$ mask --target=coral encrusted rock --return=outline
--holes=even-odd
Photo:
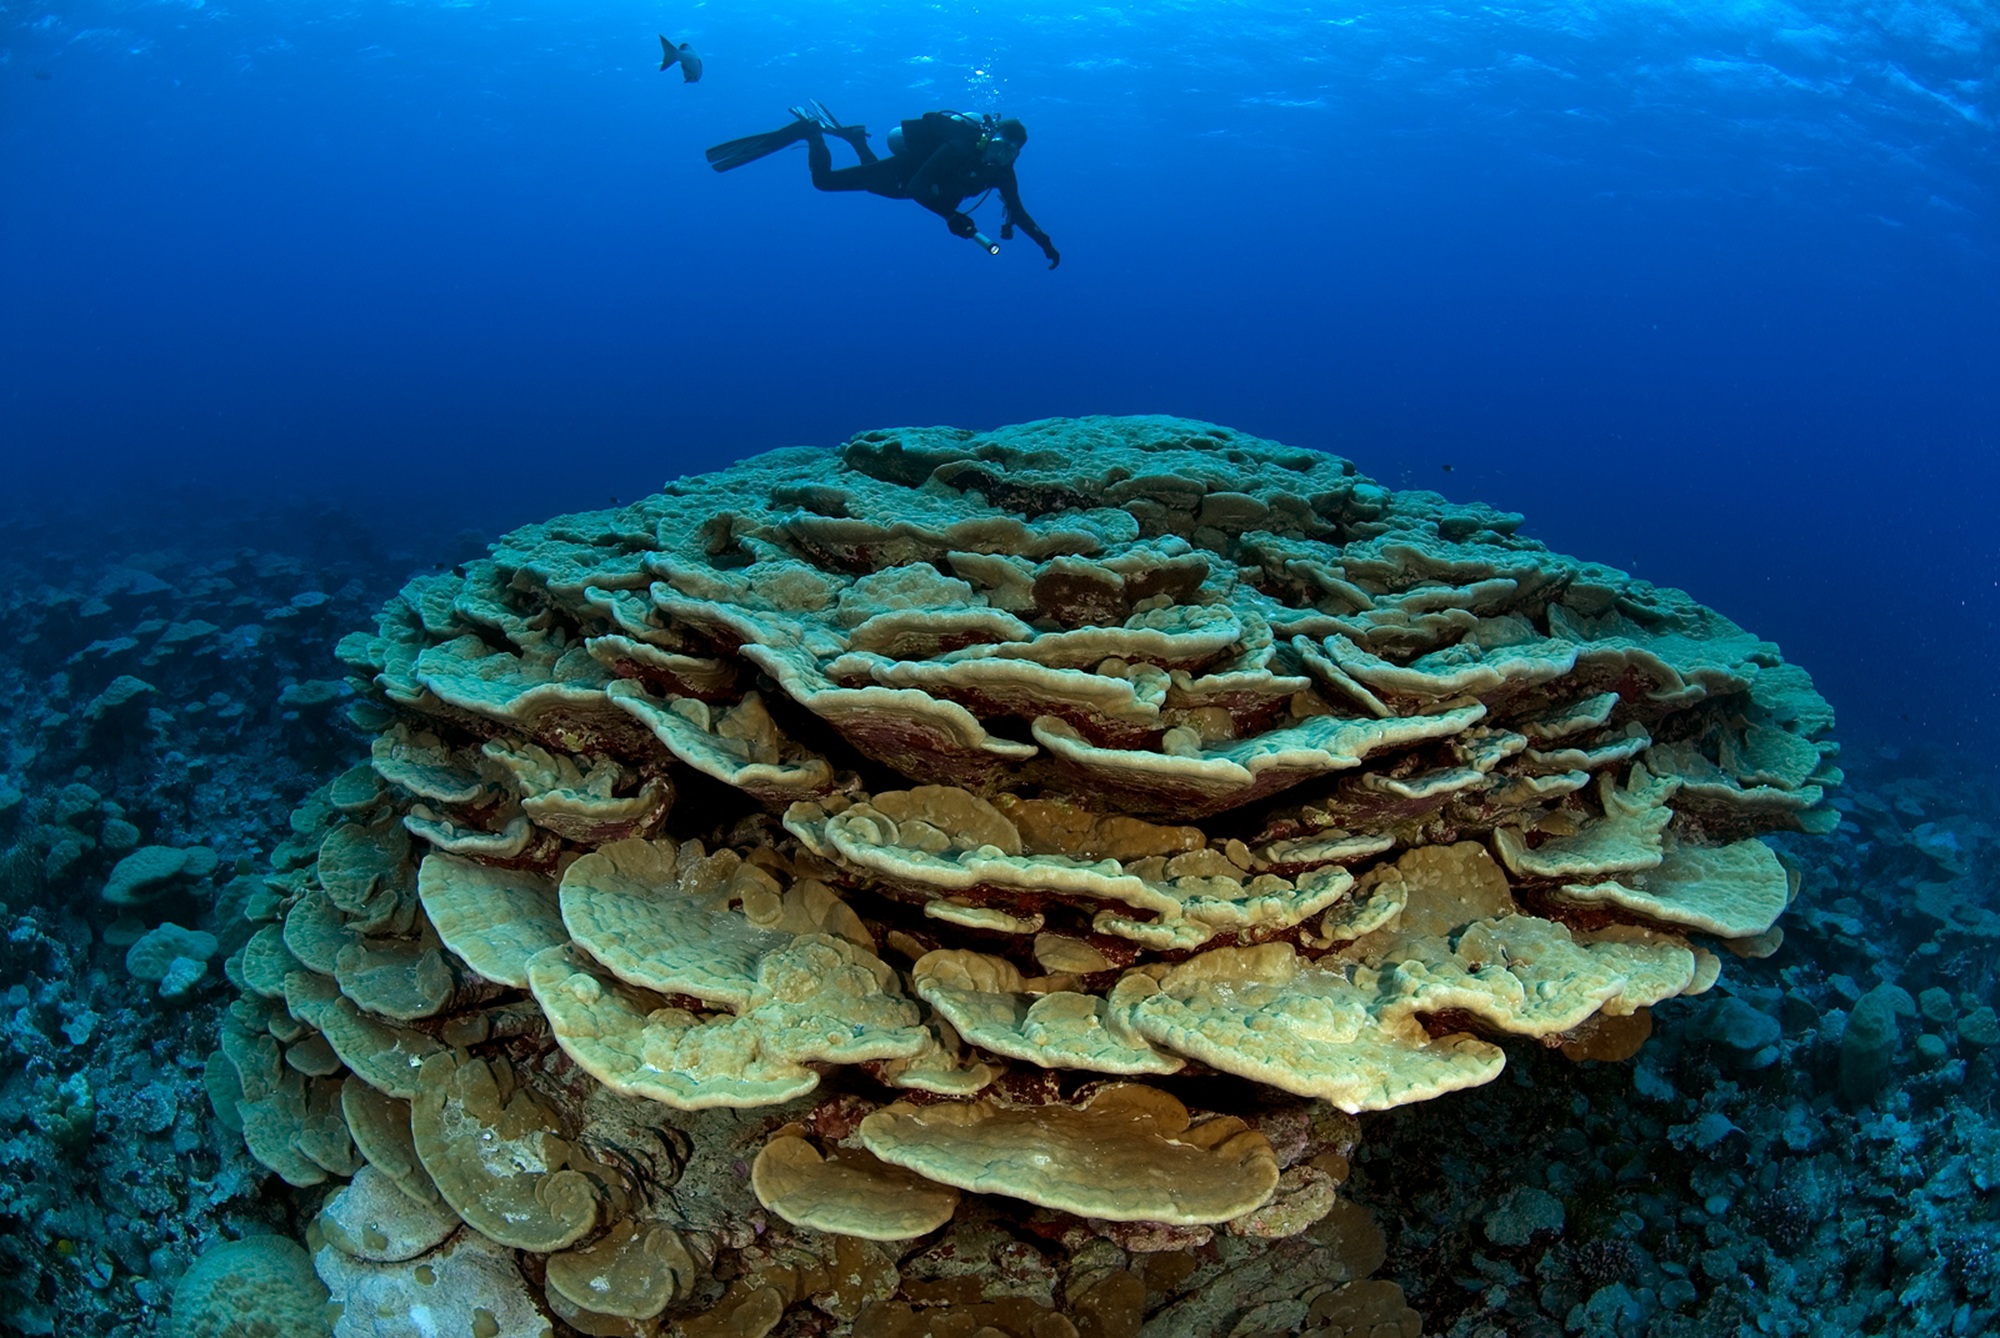
[[[372,759],[308,799],[276,854],[211,1078],[256,1155],[296,1186],[359,1177],[325,1207],[318,1264],[350,1334],[433,1275],[433,1302],[522,1315],[520,1332],[764,1334],[808,1306],[817,1332],[1125,1333],[1180,1297],[1226,1312],[1234,1277],[1270,1304],[1272,1277],[1296,1278],[1298,1307],[1360,1281],[1336,1247],[1358,1209],[1339,1197],[1357,1114],[1466,1091],[1495,1079],[1509,1038],[1617,1058],[1644,1041],[1647,1008],[1716,981],[1718,952],[1770,953],[1795,884],[1763,836],[1832,826],[1832,712],[1779,650],[1680,593],[1560,555],[1517,533],[1520,516],[1376,486],[1343,460],[1180,419],[1132,418],[865,433],[838,450],[773,451],[623,508],[526,526],[458,570],[415,578],[368,632],[342,641]],[[1012,1271],[996,1291],[952,1263],[999,1251]]]

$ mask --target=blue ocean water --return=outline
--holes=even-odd
[[[1389,1112],[1368,1125],[1353,1192],[1388,1232],[1383,1270],[1444,1333],[1983,1333],[2000,1324],[1995,1135],[2000,725],[2000,10],[1973,0],[1483,5],[823,3],[305,3],[300,0],[0,0],[0,612],[15,630],[0,669],[0,1333],[162,1332],[174,1281],[217,1235],[298,1231],[316,1204],[284,1194],[211,1119],[202,1063],[233,990],[218,965],[174,998],[134,970],[99,889],[139,842],[218,851],[195,897],[146,913],[246,935],[236,884],[267,869],[295,802],[360,755],[327,706],[342,671],[326,652],[416,567],[445,568],[516,524],[635,498],[757,452],[906,424],[994,425],[1080,414],[1179,414],[1346,456],[1383,483],[1516,510],[1550,547],[1681,588],[1784,649],[1835,706],[1850,775],[1837,836],[1780,843],[1806,882],[1778,956],[1728,964],[1715,996],[1670,1004],[1640,1061],[1580,1066],[1528,1045],[1482,1099]],[[718,176],[703,148],[780,125],[808,97],[875,131],[938,107],[1022,118],[1021,197],[1063,256],[1052,271],[1024,237],[988,256],[913,204],[813,190],[802,146]],[[1844,1029],[1867,1006],[1887,1038],[1852,1078]],[[131,670],[172,710],[143,731],[113,678]],[[701,81],[657,69],[661,33],[701,52]]]
[[[1852,729],[1994,754],[2000,407],[1999,19],[1981,3],[1169,4],[276,4],[83,0],[0,12],[0,395],[12,487],[118,504],[156,480],[304,495],[486,533],[555,510],[594,506],[777,444],[833,443],[864,427],[938,422],[975,426],[1086,412],[1174,412],[1349,456],[1382,480],[1521,510],[1551,545],[1687,588],[1808,664]],[[932,107],[1009,111],[1029,126],[1021,193],[1065,257],[1052,274],[1023,240],[990,259],[910,204],[813,192],[801,149],[719,178],[700,149],[777,125],[807,96],[878,131]],[[707,58],[701,83],[654,69],[659,29]]]

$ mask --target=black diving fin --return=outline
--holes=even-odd
[[[709,165],[718,172],[728,171],[762,158],[807,138],[814,128],[814,123],[800,119],[780,129],[729,141],[706,149],[706,157]]]

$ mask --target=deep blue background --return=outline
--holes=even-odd
[[[164,484],[212,496],[218,536],[270,494],[312,494],[414,530],[485,530],[654,490],[663,480],[781,444],[834,444],[864,427],[939,422],[973,426],[1088,412],[1178,412],[1347,455],[1380,480],[1518,508],[1550,545],[1690,589],[1810,667],[1863,745],[1934,745],[1965,766],[2000,756],[2000,462],[1999,20],[1980,3],[1491,5],[1037,4],[221,4],[85,1],[0,10],[0,440],[10,502],[88,497],[120,515],[143,514]],[[1054,274],[1022,242],[989,259],[911,205],[811,191],[800,150],[720,178],[704,167],[702,146],[783,123],[787,104],[812,95],[878,130],[934,105],[1007,110],[1030,125],[1022,195],[1066,257]],[[654,70],[661,29],[702,49],[709,73],[697,86]]]

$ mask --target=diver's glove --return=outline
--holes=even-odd
[[[1042,247],[1043,252],[1048,261],[1048,269],[1053,270],[1059,266],[1061,260],[1060,253],[1052,244],[1044,243]]]
[[[968,239],[974,236],[977,230],[976,224],[969,215],[962,213],[953,213],[947,217],[948,227],[954,236]]]
[[[1014,225],[1010,222],[1004,222],[1000,230],[1000,236],[1002,240],[1011,240],[1014,232]]]

